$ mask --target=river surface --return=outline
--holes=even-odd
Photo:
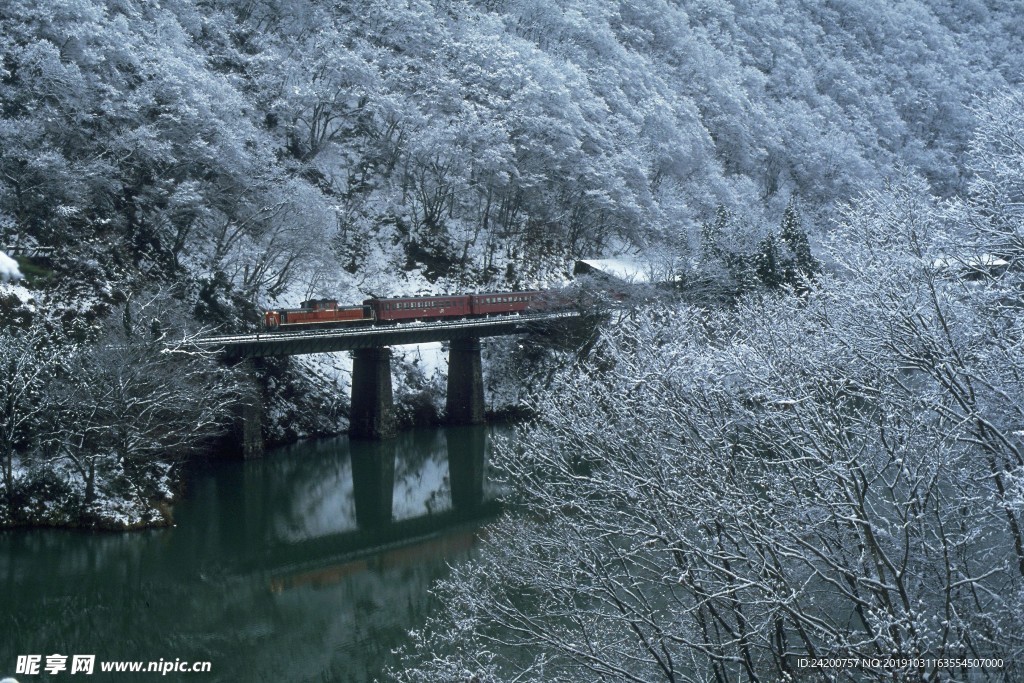
[[[436,606],[428,593],[431,583],[447,575],[449,565],[470,558],[481,526],[498,514],[484,472],[492,432],[482,427],[412,431],[384,444],[349,442],[346,437],[308,442],[272,451],[260,461],[210,461],[193,471],[185,498],[175,506],[176,527],[129,533],[92,533],[46,530],[0,532],[0,677],[14,674],[18,655],[41,655],[43,669],[48,655],[67,655],[66,671],[17,676],[20,681],[191,681],[348,683],[374,680],[393,659],[392,650],[406,642],[408,629],[420,627]],[[210,661],[211,673],[101,673],[102,661],[162,661]],[[95,674],[70,673],[73,655],[96,655]]]

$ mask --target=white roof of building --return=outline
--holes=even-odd
[[[952,266],[961,266],[970,269],[1000,268],[1009,265],[1008,261],[991,254],[984,253],[977,256],[968,258],[953,258],[944,256],[933,260],[933,267],[938,268],[946,268]]]
[[[651,270],[637,263],[623,259],[581,259],[580,262],[585,264],[594,270],[601,272],[626,282],[637,283],[651,283]]]

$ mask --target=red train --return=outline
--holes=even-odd
[[[302,302],[300,308],[267,311],[264,315],[264,326],[269,329],[286,328],[292,329],[395,322],[400,321],[471,318],[492,315],[509,315],[534,311],[548,310],[553,307],[550,293],[539,291],[499,292],[462,295],[418,297],[374,298],[366,299],[361,306],[339,306],[336,300],[318,299]]]

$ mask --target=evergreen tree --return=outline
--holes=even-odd
[[[721,204],[717,209],[715,220],[711,222],[704,222],[701,229],[700,246],[700,253],[702,261],[709,262],[716,260],[723,260],[724,250],[721,244],[721,240],[727,226],[731,219],[731,213]]]
[[[759,244],[755,260],[756,273],[757,277],[764,286],[770,288],[779,288],[786,280],[786,275],[784,263],[780,256],[776,238],[773,232],[769,232]]]
[[[803,227],[795,201],[791,200],[783,213],[780,237],[792,255],[785,265],[785,280],[790,284],[796,286],[806,285],[806,281],[810,279],[820,271],[820,267],[811,251],[807,234]]]

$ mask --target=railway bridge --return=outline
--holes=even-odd
[[[484,421],[484,404],[480,339],[486,337],[539,332],[577,321],[582,317],[579,311],[564,310],[469,319],[417,322],[281,332],[263,332],[241,335],[210,336],[195,341],[202,348],[223,354],[226,358],[238,361],[262,357],[345,351],[353,352],[352,393],[350,417],[350,434],[352,438],[381,440],[395,436],[396,430],[391,381],[391,346],[440,341],[449,341],[449,365],[446,405],[448,423],[454,424],[478,424]],[[254,385],[243,403],[241,420],[242,452],[245,457],[256,457],[262,453],[261,419],[262,409],[259,393]]]

